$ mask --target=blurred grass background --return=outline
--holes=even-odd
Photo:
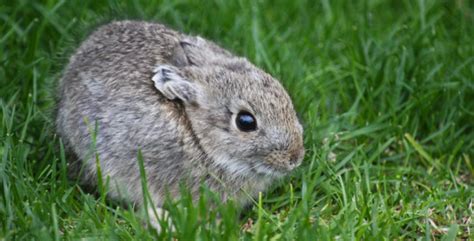
[[[473,239],[474,225],[474,1],[452,1],[405,0],[329,1],[242,0],[238,1],[174,1],[108,0],[104,1],[0,0],[0,239],[10,240],[109,239],[214,240],[318,240]],[[205,191],[201,202],[192,204],[188,197],[168,204],[177,233],[157,233],[143,226],[141,217],[131,209],[112,204],[101,195],[91,195],[66,177],[66,157],[55,134],[51,113],[54,106],[55,83],[73,50],[95,26],[114,19],[141,19],[161,22],[180,31],[204,36],[247,58],[282,81],[292,97],[305,127],[305,145],[308,151],[302,168],[267,192],[252,208],[240,211],[229,202],[209,212],[206,201],[214,196]]]

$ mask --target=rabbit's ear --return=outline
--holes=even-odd
[[[178,72],[174,67],[166,65],[160,65],[154,69],[155,74],[152,79],[154,82],[156,88],[167,98],[171,100],[175,100],[179,99],[184,103],[193,105],[198,104],[198,100],[201,90],[199,86],[195,83],[190,82],[181,77]]]
[[[207,41],[200,37],[186,37],[181,40],[173,50],[173,54],[171,58],[173,65],[180,67],[192,65],[196,66],[200,66],[212,64],[217,62],[221,62],[223,58],[227,58],[232,57],[230,53],[216,45]]]

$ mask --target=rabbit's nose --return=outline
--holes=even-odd
[[[291,153],[289,161],[289,167],[292,169],[300,165],[304,156],[304,148],[303,150],[293,151],[293,153]]]

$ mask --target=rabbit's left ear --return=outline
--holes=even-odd
[[[232,58],[231,53],[219,47],[219,46],[200,37],[186,37],[179,40],[179,44],[178,42],[173,49],[172,54],[170,58],[172,64],[178,68],[191,65],[198,66],[213,65],[216,63],[220,63],[224,59]]]
[[[167,65],[160,65],[154,69],[155,75],[151,78],[154,82],[156,88],[167,98],[171,100],[175,100],[179,99],[185,104],[194,105],[199,104],[198,102],[201,92],[200,87],[195,83],[189,81],[185,79],[180,76],[177,69],[171,66]]]

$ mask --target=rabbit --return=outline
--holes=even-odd
[[[81,163],[81,168],[72,168],[71,172],[79,177],[83,183],[97,186],[99,169],[103,179],[109,181],[108,194],[111,198],[124,199],[143,206],[142,184],[138,156],[142,158],[149,193],[154,206],[160,213],[166,194],[176,199],[180,194],[180,183],[184,183],[195,199],[199,194],[199,188],[202,183],[220,195],[223,201],[230,199],[243,206],[249,204],[249,200],[260,192],[264,192],[275,180],[281,178],[300,165],[304,156],[303,129],[298,119],[289,95],[277,80],[241,57],[237,57],[210,41],[198,36],[190,36],[168,28],[160,23],[121,20],[102,25],[84,40],[71,57],[59,81],[56,126],[57,132],[66,147]]]

